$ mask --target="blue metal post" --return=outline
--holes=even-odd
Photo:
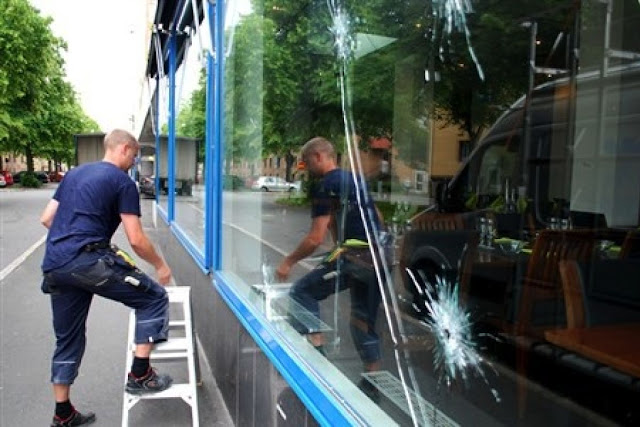
[[[213,106],[215,85],[214,76],[214,61],[211,54],[207,54],[206,79],[206,99],[205,142],[205,161],[204,176],[205,190],[205,222],[204,226],[205,238],[205,265],[208,269],[212,267],[213,251],[219,249],[214,247],[214,234],[213,230],[216,228],[213,217],[214,205],[214,191],[213,187],[215,180],[213,172],[214,168],[214,143],[215,139],[214,130],[214,122],[213,113],[215,110]],[[212,22],[207,30],[212,31],[213,26]],[[207,7],[212,8],[211,4],[207,3]]]
[[[167,166],[168,176],[168,218],[169,222],[175,221],[175,86],[176,80],[175,76],[177,67],[176,60],[176,33],[174,29],[171,33],[169,40],[169,100],[168,123],[168,162]]]
[[[155,197],[156,203],[159,203],[159,197],[161,189],[160,186],[160,133],[159,120],[160,116],[159,112],[160,100],[160,76],[158,72],[156,79],[155,97],[153,114],[154,116],[154,120],[155,150],[154,170],[155,172]]]
[[[212,230],[213,249],[212,256],[212,270],[219,270],[222,265],[222,205],[223,201],[222,192],[223,188],[222,181],[223,177],[224,143],[224,119],[223,115],[224,89],[223,81],[224,69],[224,48],[223,44],[224,22],[224,1],[217,1],[214,7],[209,2],[210,16],[214,16],[214,46],[215,58],[213,78],[214,79],[213,108],[214,118],[213,129],[215,137],[214,146],[213,167],[211,171],[214,179],[213,188],[212,216],[211,220],[213,225]]]

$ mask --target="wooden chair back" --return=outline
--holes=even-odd
[[[464,228],[463,222],[460,214],[452,213],[443,213],[437,212],[425,211],[415,215],[410,220],[413,229],[429,231],[460,230]]]
[[[621,258],[640,258],[640,231],[635,230],[627,232],[622,244],[619,256]]]
[[[523,281],[519,312],[517,318],[519,334],[531,332],[533,307],[536,302],[543,300],[554,300],[559,301],[563,296],[559,265],[560,261],[570,260],[587,262],[592,259],[596,241],[594,232],[590,230],[542,230],[535,240],[527,266],[527,272]]]

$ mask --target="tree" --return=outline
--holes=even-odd
[[[495,0],[479,0],[472,3],[475,10],[449,10],[450,15],[444,16],[443,3],[405,0],[347,0],[340,3],[349,18],[345,29],[353,42],[351,55],[344,65],[336,55],[333,36],[330,30],[334,24],[326,3],[307,0],[266,0],[253,2],[253,12],[242,17],[235,27],[229,30],[226,39],[234,41],[231,55],[226,58],[225,80],[226,154],[228,159],[249,158],[274,154],[287,158],[287,178],[300,145],[312,136],[323,135],[336,142],[339,150],[343,150],[345,114],[353,119],[361,148],[368,149],[369,138],[386,137],[392,140],[401,159],[416,168],[426,167],[428,153],[425,149],[432,120],[463,128],[474,141],[512,103],[527,92],[530,32],[519,24],[526,20],[535,18],[540,24],[540,36],[546,43],[538,49],[537,63],[544,64],[552,57],[551,42],[560,30],[569,31],[573,23],[563,19],[565,9],[574,7],[574,1],[554,0],[507,2]],[[338,78],[343,66],[351,97],[346,108]],[[450,18],[459,26],[446,29]]]
[[[446,123],[459,126],[466,130],[473,142],[513,102],[527,93],[529,73],[529,56],[530,32],[523,23],[534,19],[538,24],[536,64],[564,68],[569,64],[564,63],[565,53],[562,49],[552,52],[553,42],[561,30],[566,35],[572,32],[574,15],[579,12],[579,2],[559,0],[505,2],[497,0],[474,1],[474,13],[468,16],[468,26],[471,36],[468,42],[462,32],[457,32],[445,37],[434,46],[442,49],[435,62],[434,68],[443,79],[435,85],[435,101],[437,116]],[[470,56],[469,44],[473,47],[484,73],[484,80],[480,79],[479,74]],[[535,83],[541,83],[548,78],[538,75]]]
[[[263,50],[261,20],[255,15],[250,15],[243,18],[235,29],[234,42],[234,54],[227,59],[225,70],[225,100],[224,104],[225,124],[225,154],[227,174],[231,166],[231,161],[242,158],[253,160],[260,157],[262,140],[263,99],[262,76],[262,54]]]
[[[36,117],[35,124],[36,140],[44,142],[35,146],[35,154],[40,157],[44,157],[52,160],[58,170],[62,162],[72,163],[74,155],[73,135],[79,133],[95,132],[101,130],[96,122],[87,116],[76,101],[76,95],[69,83],[63,80],[60,76],[55,76],[46,87],[47,96],[42,109]]]
[[[308,47],[312,23],[308,9],[312,7],[310,1],[290,2],[284,5],[280,2],[266,1],[265,6],[266,15],[263,21],[264,75],[263,103],[264,107],[263,140],[263,150],[265,154],[273,154],[284,157],[286,164],[286,179],[291,181],[292,171],[296,158],[296,154],[302,144],[309,139],[311,115],[309,106],[310,90],[305,77],[313,70],[315,57],[308,55]]]
[[[66,43],[53,35],[50,29],[51,18],[44,18],[25,0],[6,0],[0,3],[0,151],[10,151],[26,154],[28,170],[33,171],[33,156],[48,157],[59,163],[63,160],[69,161],[71,156],[73,134],[98,128],[97,124],[85,115],[77,102],[76,95],[71,86],[65,79],[61,50],[66,49]]]
[[[5,0],[0,5],[0,146],[3,150],[20,151],[25,152],[28,142],[33,139],[32,129],[29,125],[33,122],[34,115],[38,114],[43,99],[48,73],[55,60],[55,55],[59,42],[53,36],[49,28],[50,20],[42,18],[26,0]]]
[[[191,93],[189,98],[185,104],[181,108],[176,120],[176,131],[179,136],[184,136],[194,138],[200,141],[197,157],[198,156],[197,162],[204,163],[205,147],[203,143],[205,139],[206,121],[206,72],[202,68],[199,73],[199,79],[197,88]]]

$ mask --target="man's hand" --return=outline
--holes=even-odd
[[[128,239],[131,246],[135,253],[154,266],[156,270],[158,281],[161,285],[165,285],[169,284],[172,275],[169,267],[165,261],[156,251],[144,232],[139,217],[134,214],[121,214],[121,219]]]
[[[172,275],[171,269],[169,267],[166,263],[163,263],[160,267],[156,269],[156,272],[159,284],[164,285],[166,285],[170,283]]]
[[[283,260],[276,270],[276,278],[281,282],[286,280],[289,276],[292,267],[299,261],[312,254],[324,240],[331,219],[331,215],[322,215],[313,218],[310,231],[306,235],[299,244],[297,248]]]
[[[54,217],[57,211],[59,203],[56,199],[51,199],[43,211],[41,215],[40,220],[41,224],[45,226],[48,229],[51,225]]]
[[[286,281],[289,276],[292,266],[287,262],[286,258],[278,267],[276,271],[276,279],[280,282]]]

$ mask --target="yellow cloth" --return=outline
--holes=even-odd
[[[338,256],[348,248],[365,248],[369,246],[367,242],[357,239],[347,239],[341,246],[337,247],[332,251],[328,255],[325,259],[325,262],[331,262],[335,260]]]

